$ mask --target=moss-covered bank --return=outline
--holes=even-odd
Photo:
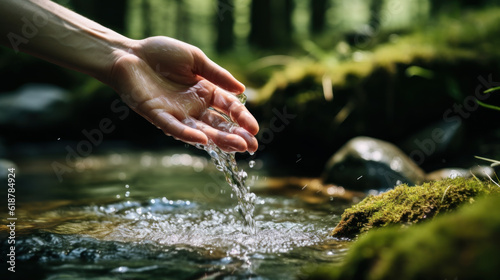
[[[500,271],[497,266],[500,262],[500,213],[500,196],[494,195],[479,199],[472,205],[467,205],[452,213],[435,218],[432,222],[428,222],[404,229],[394,227],[381,229],[370,232],[362,236],[354,243],[341,266],[323,266],[310,273],[309,279],[500,279]]]
[[[420,186],[410,187],[406,185],[401,185],[390,191],[376,196],[370,196],[366,198],[358,204],[346,210],[342,215],[341,220],[337,227],[332,231],[331,235],[335,237],[344,237],[351,238],[372,228],[381,227],[398,224],[401,225],[407,225],[430,219],[439,214],[447,212],[464,203],[472,203],[477,196],[486,195],[493,193],[500,194],[500,188],[489,181],[481,181],[474,179],[455,178],[427,183]]]
[[[314,59],[310,56],[286,60],[285,66],[273,72],[265,85],[260,88],[257,97],[249,103],[251,112],[256,115],[261,127],[260,138],[264,144],[259,149],[281,160],[279,164],[270,164],[269,171],[276,176],[287,176],[282,171],[292,172],[295,176],[310,177],[318,176],[328,158],[350,139],[362,135],[384,140],[398,145],[419,130],[444,119],[451,124],[464,123],[464,136],[448,150],[442,151],[448,155],[445,161],[452,162],[459,156],[472,156],[481,152],[475,150],[487,133],[500,127],[498,123],[491,122],[486,126],[482,124],[485,119],[495,119],[497,112],[480,107],[466,118],[457,114],[453,106],[464,106],[464,101],[473,98],[482,80],[498,81],[500,54],[500,8],[490,8],[483,11],[464,12],[460,17],[446,18],[421,27],[408,34],[392,34],[391,40],[365,48],[350,47],[343,43],[332,45],[321,58]],[[493,104],[500,104],[490,96],[486,102]],[[298,153],[303,158],[312,160],[296,162]],[[432,159],[433,155],[422,159],[428,164]],[[421,165],[424,170],[429,171],[434,167]],[[291,118],[283,119],[284,114]],[[485,90],[491,85],[484,85]]]

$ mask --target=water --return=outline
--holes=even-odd
[[[247,222],[242,218],[236,198],[231,198],[233,191],[227,184],[225,176],[194,148],[176,151],[132,153],[128,151],[91,156],[78,163],[78,171],[66,174],[62,183],[58,182],[49,166],[55,160],[64,161],[64,157],[47,159],[32,159],[18,162],[17,206],[16,213],[18,220],[16,232],[17,279],[203,279],[292,279],[302,275],[302,269],[318,263],[341,261],[349,243],[329,238],[327,234],[336,224],[345,205],[326,204],[316,205],[304,203],[299,199],[273,195],[266,191],[266,174],[256,168],[249,170],[248,178],[260,178],[252,188],[257,194],[254,199],[255,232],[249,232]],[[1,252],[7,251],[6,232],[1,231]],[[5,220],[5,213],[1,211],[0,218]]]
[[[242,170],[240,171],[236,162],[234,153],[225,152],[212,143],[205,146],[199,144],[198,147],[206,150],[211,157],[217,169],[223,173],[227,182],[232,189],[238,200],[238,210],[245,222],[246,227],[245,230],[251,234],[255,234],[257,229],[254,217],[256,195],[250,191],[250,187],[245,184],[248,174]]]
[[[238,200],[238,211],[244,219],[246,225],[245,230],[251,234],[255,234],[257,230],[256,224],[254,219],[255,201],[256,197],[255,194],[250,192],[250,187],[245,184],[248,175],[244,170],[238,171],[238,166],[236,162],[234,153],[226,152],[223,151],[209,139],[208,145],[197,145],[195,146],[208,152],[218,170],[224,173],[227,182],[231,187]],[[229,124],[233,128],[239,125],[232,121],[230,117],[223,113],[213,108],[209,108],[219,113]],[[247,99],[246,94],[242,93],[237,96],[240,102],[244,105]]]

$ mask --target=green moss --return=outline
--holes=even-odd
[[[473,11],[465,13],[459,18],[444,18],[428,27],[423,28],[407,35],[403,35],[390,42],[379,45],[374,45],[372,49],[358,50],[350,49],[347,55],[333,52],[320,61],[307,58],[291,60],[282,71],[274,72],[270,79],[259,91],[259,95],[255,101],[260,104],[266,102],[275,92],[294,84],[309,76],[314,76],[316,81],[321,84],[322,77],[326,75],[330,77],[334,90],[352,86],[347,77],[356,77],[355,84],[365,79],[378,69],[383,69],[388,72],[395,74],[397,64],[407,65],[436,63],[451,64],[460,61],[474,61],[483,62],[500,57],[497,35],[500,31],[500,8],[492,8],[482,11]],[[345,60],[340,58],[346,56]]]
[[[391,227],[373,231],[362,236],[352,245],[342,265],[329,265],[315,268],[308,279],[458,279],[499,279],[500,273],[497,266],[500,262],[500,238],[500,198],[498,194],[480,199],[472,205],[468,205],[455,212],[438,217],[432,221],[404,229]]]
[[[438,214],[449,211],[464,203],[472,203],[477,196],[493,193],[500,193],[500,188],[491,182],[482,182],[475,179],[469,179],[457,178],[427,183],[420,186],[410,187],[406,185],[401,185],[390,191],[376,196],[370,196],[366,198],[358,204],[348,209],[344,212],[338,225],[330,234],[335,237],[344,237],[351,238],[372,228],[398,224],[403,226],[413,224],[421,221],[430,219]]]

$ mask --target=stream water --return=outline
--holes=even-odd
[[[67,173],[61,183],[56,178],[50,165],[55,161],[64,162],[64,158],[33,158],[18,162],[16,248],[16,279],[293,279],[301,276],[305,267],[325,262],[337,262],[341,260],[348,244],[328,237],[328,233],[338,221],[345,206],[328,203],[319,205],[307,204],[299,199],[268,194],[265,190],[267,177],[257,162],[254,168],[248,168],[248,184],[262,186],[253,188],[257,195],[246,193],[256,209],[243,209],[244,214],[253,211],[254,224],[250,231],[248,222],[239,214],[242,210],[224,175],[198,150],[192,147],[181,151],[145,152],[122,151],[90,156],[77,162],[75,172]],[[1,228],[1,252],[7,251],[7,231]],[[5,219],[7,214],[2,210],[0,218]],[[248,161],[239,163],[248,167]],[[5,268],[0,275],[7,273]]]

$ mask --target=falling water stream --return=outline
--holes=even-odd
[[[218,170],[223,172],[227,182],[231,187],[238,200],[238,211],[244,220],[246,226],[246,230],[251,234],[255,234],[257,229],[254,217],[255,203],[256,195],[249,190],[251,189],[244,184],[248,176],[246,172],[242,170],[240,171],[236,162],[234,153],[228,153],[221,150],[216,145],[211,144],[203,148],[207,150]]]
[[[255,234],[257,229],[254,218],[255,202],[256,197],[254,193],[250,192],[250,188],[246,186],[245,182],[248,176],[244,170],[239,171],[237,163],[235,159],[235,154],[230,152],[223,151],[211,141],[209,141],[208,145],[196,145],[198,148],[206,150],[219,171],[223,172],[227,182],[231,187],[238,200],[238,210],[245,222],[246,229],[250,234]],[[209,108],[217,112],[230,124],[231,128],[237,127],[239,124],[234,123],[229,116],[213,108]],[[245,105],[247,98],[245,94],[241,92],[237,97],[242,104]]]

